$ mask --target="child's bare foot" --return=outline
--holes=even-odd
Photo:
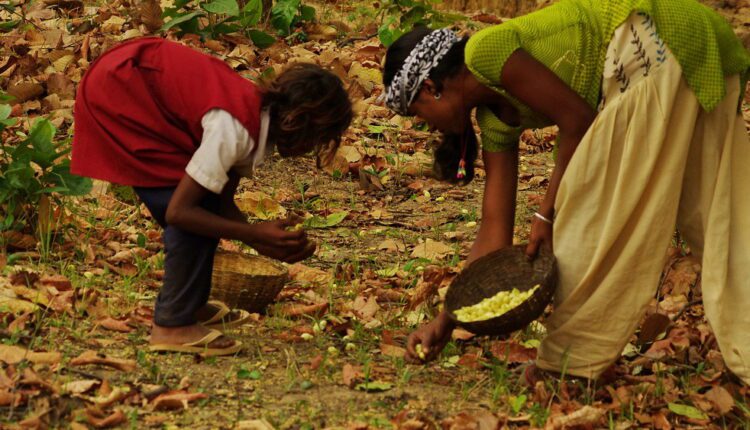
[[[184,345],[199,341],[211,333],[212,330],[205,327],[199,324],[195,324],[187,326],[173,327],[164,327],[153,324],[151,332],[150,345]],[[206,347],[213,349],[229,348],[235,345],[236,341],[223,335],[208,343]]]

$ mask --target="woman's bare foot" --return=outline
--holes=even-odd
[[[172,345],[181,345],[199,341],[211,332],[211,330],[197,323],[188,326],[170,327],[159,326],[155,324],[152,325],[150,344],[155,345],[167,344]],[[221,336],[208,345],[209,348],[227,348],[234,345],[235,341],[225,336]]]

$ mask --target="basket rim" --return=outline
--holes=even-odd
[[[286,265],[279,261],[262,255],[249,254],[242,251],[232,251],[221,249],[217,249],[214,256],[214,262],[213,273],[219,272],[228,273],[232,273],[246,277],[255,278],[277,278],[281,277],[285,278],[289,278],[289,270]],[[215,261],[222,256],[229,256],[229,255],[238,257],[249,260],[259,260],[279,270],[280,273],[276,274],[258,274],[238,272],[229,270],[224,270],[216,265]]]

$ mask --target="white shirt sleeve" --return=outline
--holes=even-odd
[[[247,164],[256,145],[246,128],[235,118],[229,113],[220,109],[212,109],[203,116],[202,120],[203,134],[201,144],[192,157],[185,170],[188,175],[202,186],[218,195],[228,181],[228,172],[233,166]]]

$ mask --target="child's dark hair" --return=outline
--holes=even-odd
[[[475,168],[474,164],[478,154],[478,144],[476,136],[470,124],[466,129],[463,137],[459,134],[445,134],[440,142],[434,149],[434,157],[433,172],[436,178],[440,180],[456,184],[466,185],[472,181],[475,175]],[[457,173],[459,169],[459,162],[463,155],[465,162],[465,174],[463,178],[458,178]],[[464,150],[465,144],[465,153],[461,154]]]
[[[340,143],[342,135],[350,125],[353,117],[352,104],[340,78],[331,72],[312,64],[301,63],[292,65],[266,86],[263,98],[263,105],[270,108],[269,139],[275,143],[280,154],[284,157],[297,156],[314,150],[319,164],[330,162]]]
[[[474,163],[478,154],[478,142],[472,128],[470,118],[467,118],[464,136],[457,134],[444,135],[442,140],[434,150],[434,160],[433,171],[438,179],[453,183],[468,184],[474,178]],[[383,82],[388,87],[412,50],[424,37],[433,31],[424,26],[415,28],[397,39],[387,50],[383,73]],[[464,37],[451,48],[434,68],[430,72],[429,77],[434,83],[438,91],[442,90],[444,80],[457,75],[462,69],[464,65],[464,51],[468,38]],[[457,174],[462,154],[465,161],[466,175],[462,178],[458,178]]]

